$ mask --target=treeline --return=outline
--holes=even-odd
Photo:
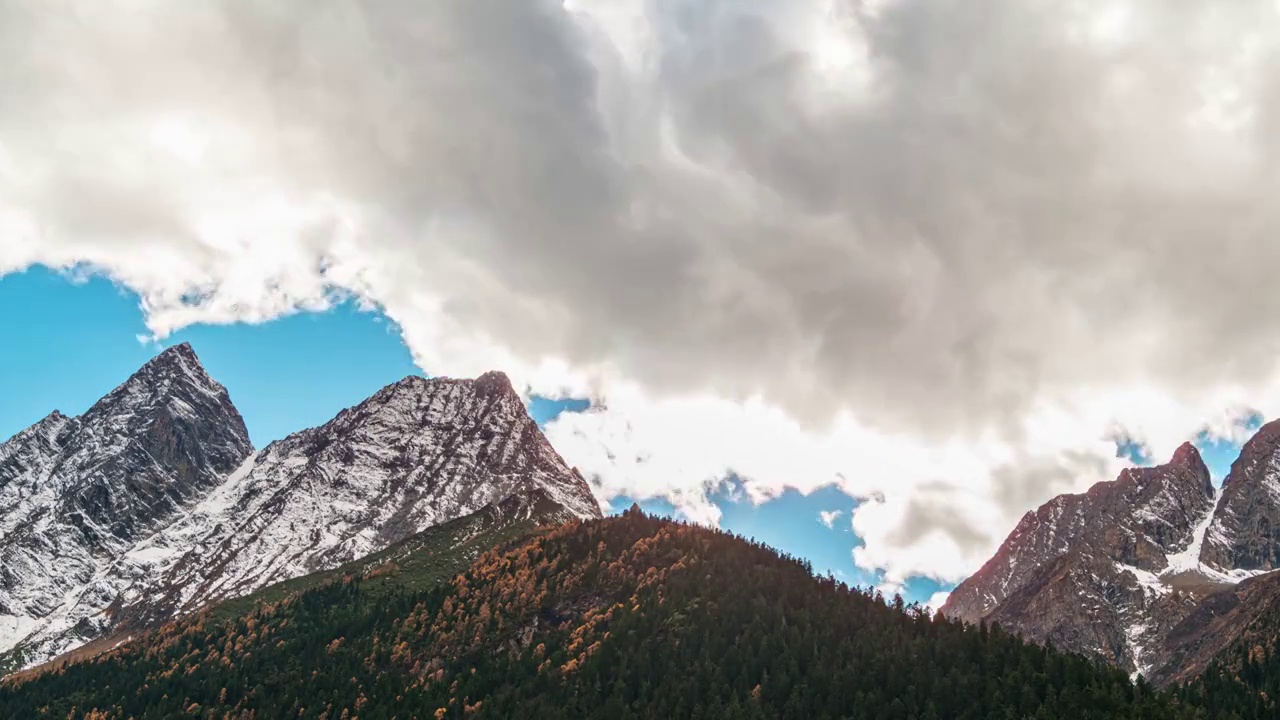
[[[809,564],[728,534],[632,512],[619,517],[567,524],[513,541],[480,556],[466,570],[434,589],[367,592],[367,577],[346,577],[227,620],[208,613],[182,620],[91,661],[0,687],[0,717],[433,719],[438,718],[722,718],[1049,719],[1275,718],[1274,687],[1221,670],[1202,684],[1164,694],[1094,661],[1022,641],[996,628],[970,627],[813,575]],[[1275,656],[1262,654],[1257,675],[1276,678]]]
[[[1280,654],[1276,653],[1275,637],[1268,643],[1239,643],[1226,654],[1212,662],[1196,680],[1173,691],[1188,705],[1215,708],[1223,717],[1240,718],[1280,718],[1280,706],[1276,701],[1280,696]]]

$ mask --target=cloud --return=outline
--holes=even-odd
[[[733,472],[753,500],[834,484],[863,500],[852,514],[860,565],[899,582],[915,573],[952,581],[977,567],[1027,507],[1115,473],[1114,439],[1131,438],[1159,459],[1204,427],[1238,435],[1230,408],[1280,413],[1280,295],[1265,292],[1280,261],[1277,156],[1280,22],[1272,3],[1209,4],[886,0],[619,0],[610,3],[492,0],[430,4],[227,0],[194,5],[147,1],[70,3],[75,12],[0,4],[0,97],[23,99],[0,108],[0,273],[36,264],[91,267],[138,291],[156,335],[195,322],[257,321],[354,297],[387,312],[424,370],[466,376],[499,366],[532,391],[591,396],[593,410],[551,423],[552,441],[594,479],[602,496],[665,497],[706,523],[719,517],[708,497]]]
[[[819,511],[819,521],[828,528],[833,528],[836,521],[843,515],[843,511],[839,510],[833,510],[829,511]]]
[[[945,604],[951,593],[948,591],[939,591],[934,593],[925,604],[926,607],[935,612],[936,612]]]

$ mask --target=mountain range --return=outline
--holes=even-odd
[[[1226,649],[1272,625],[1264,646],[1275,642],[1271,617],[1280,605],[1280,577],[1271,573],[1280,567],[1280,421],[1263,425],[1245,445],[1218,491],[1194,446],[1184,443],[1164,465],[1124,470],[1116,480],[1098,483],[1084,493],[1058,496],[1023,517],[992,558],[952,592],[940,612],[963,621],[994,623],[1030,639],[1097,657],[1163,685],[1194,677]]]
[[[330,720],[545,718],[796,720],[851,718],[913,719],[1152,720],[1271,717],[1274,707],[1238,685],[1213,686],[1212,703],[1198,685],[1179,695],[1153,692],[1118,669],[1075,655],[1031,644],[996,628],[979,628],[910,607],[883,603],[878,596],[814,574],[807,563],[721,531],[648,516],[635,507],[619,516],[585,521],[545,515],[546,501],[522,503],[520,513],[495,507],[426,530],[380,553],[331,571],[304,576],[182,617],[88,661],[31,670],[0,682],[0,716],[20,718],[312,718]]]
[[[54,412],[0,446],[0,670],[0,715],[15,717],[134,718],[658,717],[1123,718],[1263,718],[1280,714],[1280,498],[1280,422],[1264,426],[1246,444],[1219,492],[1195,446],[1184,444],[1165,465],[1129,469],[1081,494],[1061,495],[1025,515],[990,561],[958,587],[938,614],[816,575],[807,563],[727,533],[647,516],[638,508],[604,519],[585,479],[553,450],[504,374],[492,372],[473,379],[405,377],[330,420],[255,450],[227,391],[207,374],[189,345],[166,349],[77,418]]]
[[[56,411],[0,446],[0,664],[10,670],[35,664],[90,643],[108,647],[139,631],[213,602],[244,595],[272,583],[331,568],[384,549],[420,531],[514,497],[538,495],[575,518],[601,515],[588,483],[552,449],[504,374],[488,373],[472,380],[407,376],[321,426],[298,432],[256,451],[226,389],[208,376],[189,344],[163,351],[79,417],[69,418]]]

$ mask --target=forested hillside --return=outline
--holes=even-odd
[[[1263,717],[1275,711],[1233,680],[1227,696],[1253,714],[1236,715],[1220,702],[1197,707],[1204,692],[1157,693],[1114,668],[1022,641],[998,629],[968,626],[880,600],[830,579],[815,578],[807,564],[728,534],[654,518],[633,510],[617,518],[568,523],[510,540],[478,557],[467,569],[433,587],[394,582],[409,558],[373,564],[244,612],[210,611],[178,621],[89,662],[10,681],[0,690],[0,717],[215,718],[459,718],[463,717],[756,718],[1170,718]]]

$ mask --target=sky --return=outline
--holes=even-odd
[[[11,351],[0,354],[0,442],[56,409],[71,415],[80,414],[164,347],[190,341],[210,375],[224,385],[243,416],[255,447],[260,448],[293,432],[327,422],[342,409],[359,403],[384,385],[423,371],[415,366],[395,324],[375,310],[347,302],[324,312],[297,314],[258,324],[190,325],[159,342],[149,337],[137,295],[105,278],[38,267],[0,277],[0,336]],[[759,506],[747,500],[738,483],[730,482],[711,499],[722,512],[718,526],[811,561],[815,571],[863,586],[877,585],[881,577],[855,567],[851,554],[858,541],[846,521],[857,501],[830,485],[804,497],[792,490]],[[588,410],[587,398],[548,398],[534,395],[528,398],[529,413],[544,427],[564,414]],[[621,495],[603,499],[611,512],[623,512],[636,501],[649,513],[684,518],[676,506],[659,498],[637,498]],[[940,586],[919,577],[901,589],[905,598],[927,602]]]
[[[65,6],[0,3],[0,98],[0,154],[0,282],[19,284],[32,266],[97,278],[128,300],[78,337],[102,339],[102,359],[146,356],[148,343],[207,340],[209,365],[262,407],[255,440],[313,421],[399,372],[470,376],[499,367],[528,395],[587,402],[545,425],[552,443],[590,478],[600,498],[631,497],[709,524],[731,522],[740,508],[793,508],[780,525],[837,509],[808,506],[830,488],[855,501],[831,517],[834,542],[860,572],[887,586],[952,585],[981,565],[1023,513],[1059,493],[1082,490],[1138,460],[1161,460],[1190,438],[1226,457],[1260,420],[1280,416],[1280,293],[1269,292],[1279,259],[1280,14],[1274,2],[1193,3],[1099,0],[482,0],[451,2],[70,0]],[[8,291],[4,321],[16,325],[41,312],[77,314],[63,290]],[[296,398],[280,389],[327,370],[349,374],[332,390]],[[105,368],[71,378],[51,398],[73,411],[84,387],[116,372]],[[39,348],[5,342],[5,364],[45,369]],[[24,388],[5,407],[39,404]],[[398,348],[364,356],[385,334]]]
[[[137,295],[102,276],[37,267],[0,277],[0,336],[11,351],[0,354],[0,440],[11,436],[56,409],[71,415],[80,414],[164,347],[189,341],[210,374],[227,388],[244,419],[255,447],[260,448],[293,432],[324,423],[344,408],[357,404],[385,385],[423,370],[415,366],[395,324],[378,311],[349,301],[324,311],[295,314],[262,323],[199,324],[185,327],[160,341],[149,335]],[[832,575],[848,583],[902,593],[906,600],[928,603],[952,584],[920,576],[887,585],[884,574],[856,566],[852,551],[863,544],[848,522],[860,502],[831,483],[805,495],[791,489],[757,503],[748,498],[742,479],[730,475],[709,498],[719,513],[717,526],[810,561],[815,572]],[[544,429],[569,414],[590,411],[589,398],[548,398],[532,394],[527,401],[530,413]],[[684,519],[690,517],[665,498],[601,495],[608,512],[618,514],[637,502],[647,512]],[[1204,436],[1197,442],[1218,481],[1238,452],[1238,445]],[[1116,446],[1140,466],[1153,463],[1139,445]]]

